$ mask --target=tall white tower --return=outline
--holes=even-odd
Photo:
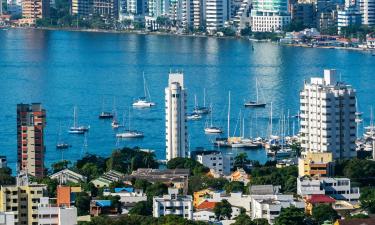
[[[333,158],[338,159],[355,157],[356,153],[355,149],[356,131],[355,115],[356,109],[356,91],[350,86],[336,80],[336,70],[324,70],[324,78],[311,78],[311,83],[305,83],[304,88],[300,94],[301,128],[300,132],[301,136],[301,147],[304,152],[332,152]]]
[[[186,116],[186,91],[184,87],[183,73],[170,73],[169,78],[168,87],[165,88],[166,118],[166,157],[167,161],[177,157],[188,157],[187,137]]]

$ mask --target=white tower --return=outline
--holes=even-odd
[[[187,137],[186,116],[186,91],[184,87],[183,73],[170,73],[169,78],[168,87],[165,88],[166,116],[166,157],[167,161],[177,157],[188,157]]]
[[[304,88],[300,94],[301,128],[301,146],[304,152],[332,152],[333,158],[338,159],[355,157],[356,153],[355,149],[356,131],[355,115],[356,109],[356,91],[350,86],[336,80],[336,70],[324,70],[324,78],[311,78],[311,83],[305,83]]]

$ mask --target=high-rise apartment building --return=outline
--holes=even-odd
[[[360,9],[362,16],[362,24],[370,26],[375,26],[375,0],[360,0]]]
[[[17,151],[18,159],[17,161],[19,170],[36,177],[44,177],[44,156],[45,152],[44,137],[44,128],[46,124],[46,111],[42,107],[40,103],[35,103],[31,104],[17,104]]]
[[[118,12],[119,6],[119,1],[117,0],[93,0],[93,14],[95,14],[99,15],[108,19],[117,20],[119,16],[119,10]]]
[[[253,8],[251,14],[252,25],[251,27],[253,31],[260,32],[271,32],[283,30],[286,25],[290,23],[291,19],[290,14],[288,10],[288,0],[253,0]]]
[[[356,91],[350,86],[336,79],[336,70],[324,70],[324,78],[320,78],[316,77],[312,78],[310,83],[305,83],[304,88],[300,93],[301,131],[300,129],[301,139],[301,146],[304,153],[311,152],[331,152],[334,159],[350,158],[356,156],[355,146],[356,134],[356,125],[355,121],[356,103]]]
[[[93,13],[93,0],[72,0],[71,3],[71,11],[73,15],[86,16],[88,16]]]
[[[206,0],[205,8],[206,28],[208,32],[212,32],[224,27],[226,21],[229,20],[230,12],[230,5],[228,1],[229,0]]]
[[[23,0],[22,3],[22,17],[26,19],[28,19],[30,24],[35,23],[37,19],[41,19],[49,16],[50,0]]]
[[[338,33],[341,34],[342,30],[342,28],[347,27],[356,26],[360,26],[362,22],[361,19],[361,14],[357,7],[355,6],[347,6],[349,7],[344,7],[346,8],[342,10],[338,10],[337,15],[337,21]]]
[[[168,87],[165,88],[165,94],[166,126],[166,159],[170,160],[177,157],[188,157],[187,137],[186,114],[186,100],[187,94],[184,85],[183,73],[170,73],[169,78]]]

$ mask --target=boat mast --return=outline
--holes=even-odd
[[[197,97],[195,93],[194,96],[195,108],[197,108]]]
[[[203,98],[204,102],[204,106],[203,104],[204,108],[206,106],[205,97],[206,93],[206,89],[204,87],[204,100]]]
[[[227,122],[227,134],[229,140],[230,134],[230,104],[231,94],[229,90],[228,97],[228,107]]]
[[[259,98],[258,93],[259,95],[258,90],[258,82],[256,77],[256,103],[259,103]]]
[[[210,105],[210,126],[213,127],[213,121],[212,108],[212,102]]]
[[[74,106],[73,119],[73,127],[76,128],[76,106]]]
[[[146,85],[144,71],[143,74],[143,81],[144,93],[144,97],[147,98]]]
[[[273,130],[273,120],[272,122],[273,118],[273,114],[272,116],[273,110],[273,104],[271,101],[270,112],[270,138],[272,136]]]

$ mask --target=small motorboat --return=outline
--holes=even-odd
[[[104,112],[104,111],[100,113],[99,118],[100,119],[112,119],[114,117],[112,113],[110,112]]]
[[[199,120],[203,117],[201,115],[196,113],[193,113],[187,116],[188,121],[189,120]]]
[[[218,134],[223,133],[223,130],[222,129],[218,127],[210,126],[211,127],[207,127],[204,129],[205,133],[210,134]]]
[[[122,133],[117,133],[116,136],[118,138],[143,138],[144,136],[143,132],[138,131],[134,130],[127,130]]]

